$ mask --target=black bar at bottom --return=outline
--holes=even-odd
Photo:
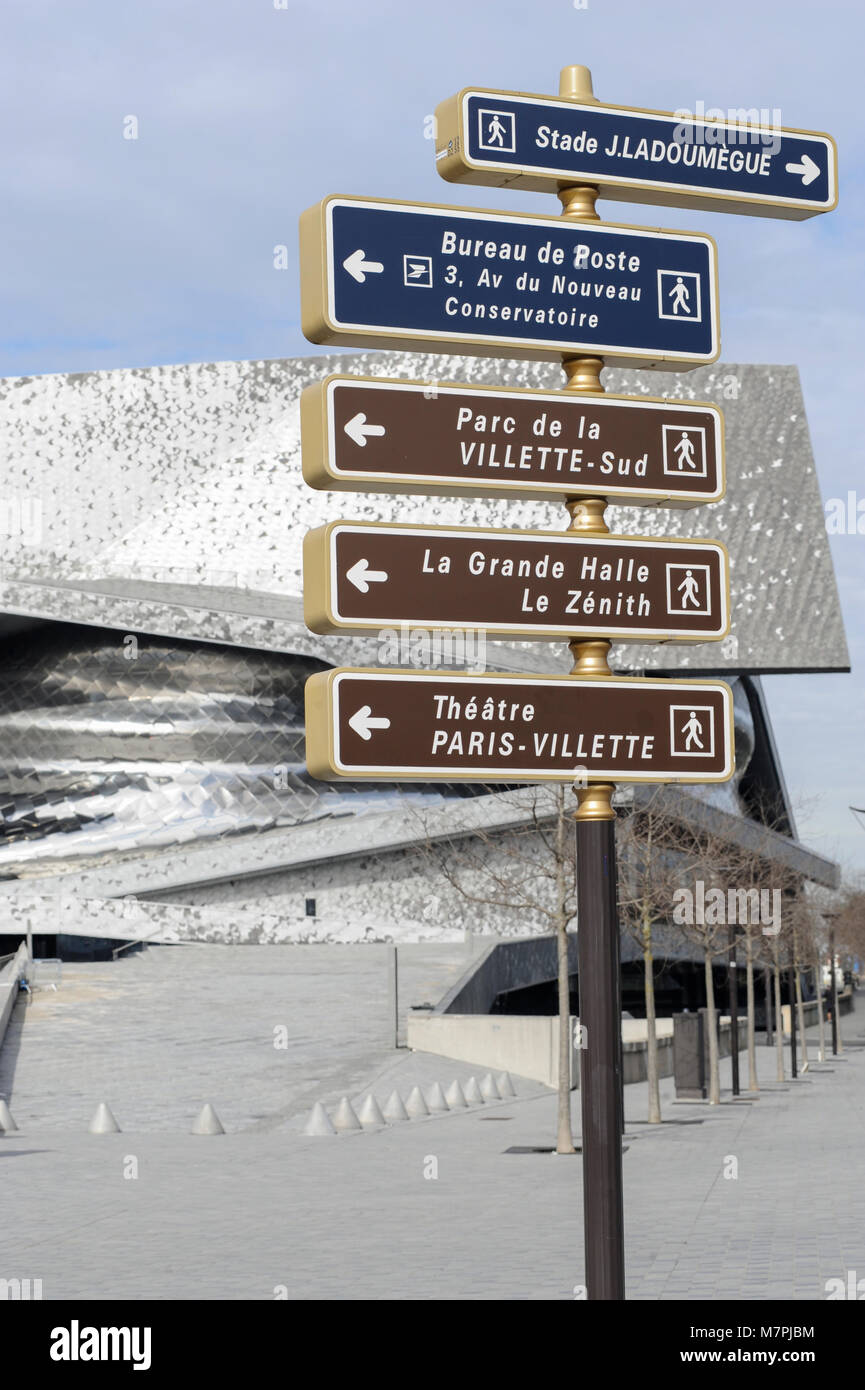
[[[585,1271],[588,1300],[624,1300],[624,1263],[621,1089],[622,1067],[620,988],[620,947],[616,897],[615,820],[576,821],[580,1022],[585,1031],[585,1046],[581,1054],[582,1166],[583,1170]]]

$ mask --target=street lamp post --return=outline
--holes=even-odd
[[[732,1093],[734,1097],[740,1096],[738,1028],[738,988],[735,925],[731,923],[728,928],[729,957],[728,974],[728,992],[729,996],[732,1078]]]

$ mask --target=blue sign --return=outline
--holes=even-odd
[[[661,112],[481,90],[465,90],[438,108],[437,161],[441,176],[455,182],[489,183],[549,191],[554,183],[591,183],[608,197],[626,201],[643,201],[799,219],[830,210],[837,205],[837,159],[834,141],[828,135],[693,115]]]
[[[307,211],[301,219],[302,331],[314,342],[365,346],[372,337],[379,345],[484,355],[561,359],[562,355],[600,355],[609,363],[673,364],[684,369],[716,360],[720,352],[717,304],[716,246],[710,237],[522,214],[508,215],[418,204],[334,197]]]

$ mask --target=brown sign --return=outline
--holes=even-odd
[[[699,641],[723,639],[729,628],[728,564],[726,550],[719,542],[617,537],[591,539],[569,534],[335,522],[308,533],[304,543],[304,609],[307,626],[316,633],[359,633],[407,624],[416,628],[482,630],[490,636],[553,640],[605,636],[627,641]]]
[[[534,782],[545,781],[723,782],[729,779],[735,769],[731,688],[719,681],[670,681],[622,678],[525,677],[363,670],[337,670],[313,675],[306,684],[307,767],[312,776],[321,780],[362,779]]]
[[[327,490],[486,495],[543,499],[593,495],[638,504],[686,507],[719,500],[724,493],[722,412],[710,404],[674,402],[660,399],[510,390],[334,375],[304,390],[301,403],[303,473],[310,486]]]

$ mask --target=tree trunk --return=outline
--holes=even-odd
[[[571,1041],[570,988],[568,962],[568,942],[566,902],[567,898],[566,872],[568,839],[566,833],[572,824],[565,814],[565,791],[561,786],[558,790],[558,820],[556,830],[557,943],[559,1040],[558,1075],[557,1154],[572,1154],[576,1152],[572,1136],[570,1075]]]
[[[815,986],[818,1011],[819,1039],[818,1050],[818,1059],[821,1064],[825,1061],[825,1036],[823,1002],[822,972],[818,956],[814,971]]]
[[[809,1065],[804,1016],[804,1010],[801,983],[801,974],[797,963],[794,968],[796,1005],[800,1040],[802,1049],[802,1065],[801,1070],[803,1074],[808,1070]]]
[[[647,1033],[648,1123],[662,1123],[660,1099],[653,966],[651,931],[651,925],[644,920],[642,936],[643,940],[643,950]]]
[[[570,1061],[571,1047],[570,996],[568,961],[568,936],[566,923],[561,919],[557,930],[558,952],[558,1002],[559,1024],[558,1095],[557,1143],[556,1150],[557,1154],[572,1154],[576,1152],[573,1142],[571,1120]]]
[[[774,1046],[774,1040],[772,986],[772,974],[771,969],[768,965],[764,965],[763,970],[764,998],[766,1017],[766,1034],[765,1041],[767,1046]]]
[[[756,1057],[755,1001],[753,957],[753,944],[750,931],[747,931],[745,940],[746,950],[747,1045],[749,1072],[749,1091],[755,1092],[759,1090]]]
[[[776,959],[774,966],[775,1029],[776,1045],[776,1077],[779,1082],[783,1082],[785,1078],[783,1052],[783,1023],[781,1009],[780,966]]]
[[[706,947],[704,955],[707,1007],[707,1020],[709,1035],[709,1103],[715,1105],[720,1104],[719,1054],[711,954]]]

